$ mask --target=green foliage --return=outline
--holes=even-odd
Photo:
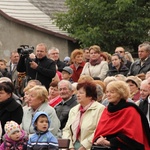
[[[150,29],[150,2],[143,0],[66,0],[66,4],[68,8],[68,12],[56,14],[56,18],[55,22],[60,28],[69,32],[71,36],[78,40],[81,46],[85,47],[97,44],[101,46],[103,50],[108,51],[114,51],[115,46],[126,46],[132,48],[134,48],[143,41],[150,40],[150,36],[148,36],[148,32]]]

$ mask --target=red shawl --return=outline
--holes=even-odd
[[[116,135],[112,138],[116,138],[114,139],[117,140],[121,143],[130,147],[130,145],[133,146],[130,142],[130,139],[134,141],[138,148],[138,144],[140,144],[140,146],[145,147],[145,150],[150,150],[150,147],[149,147],[147,138],[143,129],[144,128],[142,122],[141,117],[137,110],[133,107],[127,107],[117,111],[111,112],[108,111],[108,107],[107,109],[106,107],[101,117],[96,129],[93,141],[93,144],[101,135],[104,137],[108,137],[112,135]],[[110,143],[112,144],[110,138]],[[123,138],[121,138],[122,136],[123,134]],[[121,134],[121,136],[118,135]],[[125,139],[127,140],[124,140]],[[119,150],[119,147],[118,148]]]

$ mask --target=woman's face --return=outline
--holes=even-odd
[[[130,89],[130,92],[131,94],[137,91],[138,89],[139,88],[135,85],[137,84],[135,84],[130,81],[127,82],[127,83]]]
[[[91,51],[90,49],[90,59],[93,60],[97,60],[100,56],[100,54],[96,52],[96,51],[92,49]]]
[[[31,91],[29,94],[29,101],[28,102],[30,107],[31,107],[35,110],[42,104],[44,100],[42,100],[42,99],[37,97],[37,95],[36,91]]]
[[[49,96],[52,98],[54,98],[58,96],[59,94],[58,87],[54,87],[50,86],[49,91]]]
[[[0,102],[2,102],[6,100],[11,97],[11,93],[7,94],[9,93],[7,93],[3,90],[1,90],[0,93]]]
[[[77,92],[77,100],[82,106],[86,106],[87,105],[92,101],[92,97],[87,97],[86,95],[86,91],[82,88],[80,88]]]
[[[108,99],[109,102],[114,104],[115,105],[120,101],[121,97],[119,93],[114,89],[110,87],[107,87],[106,90],[106,95]]]
[[[112,62],[112,65],[116,67],[120,66],[121,60],[117,57],[119,56],[112,56],[112,60],[111,58]]]
[[[74,62],[77,64],[81,64],[83,61],[83,54],[78,54],[80,55],[76,55],[74,59]]]

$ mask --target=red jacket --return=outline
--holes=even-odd
[[[77,70],[74,64],[70,65],[70,66],[73,70],[73,72],[72,77],[71,77],[74,82],[77,82],[79,78],[83,68],[85,64],[85,62],[83,62],[78,66]]]

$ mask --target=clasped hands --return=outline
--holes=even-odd
[[[107,137],[100,136],[100,139],[99,137],[95,143],[93,144],[98,145],[99,145],[107,147],[110,147],[110,142],[105,138]]]

